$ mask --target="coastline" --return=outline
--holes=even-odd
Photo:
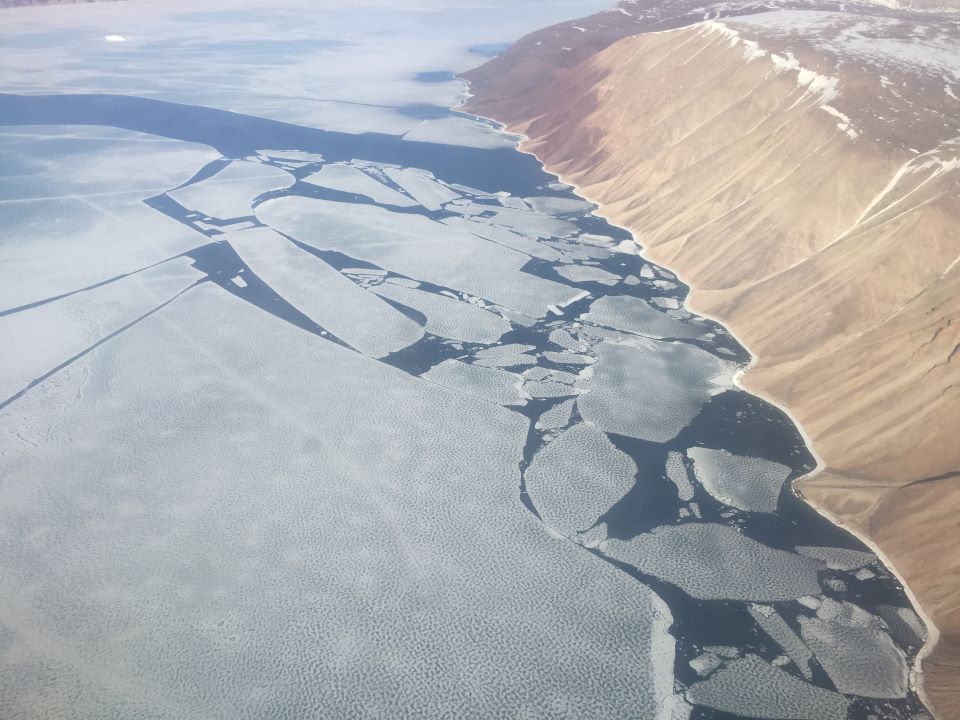
[[[746,366],[734,375],[733,382],[739,388],[765,401],[783,412],[793,423],[816,463],[813,470],[794,479],[790,484],[791,493],[831,523],[849,533],[871,550],[900,583],[914,610],[923,622],[927,631],[923,646],[917,651],[910,670],[909,684],[935,720],[946,720],[940,717],[925,690],[922,663],[933,651],[940,639],[940,631],[919,602],[917,597],[889,557],[870,537],[840,521],[824,507],[805,495],[798,486],[801,482],[818,476],[826,469],[826,465],[803,425],[787,405],[765,392],[751,387],[746,376],[761,358],[742,339],[731,325],[732,321],[698,310],[695,300],[696,288],[668,263],[660,262],[636,240],[637,233],[634,228],[619,222],[616,217],[605,213],[603,203],[587,194],[583,188],[564,176],[553,167],[546,165],[538,155],[527,147],[531,142],[529,136],[494,118],[470,113],[466,114],[491,122],[503,131],[517,137],[516,150],[533,157],[542,165],[545,171],[573,189],[575,195],[596,206],[592,213],[616,227],[627,231],[638,248],[641,257],[674,273],[690,290],[683,304],[689,311],[723,326],[749,354],[750,359]],[[458,75],[457,79],[466,84],[461,100],[452,110],[459,112],[473,95],[469,89],[471,83]]]

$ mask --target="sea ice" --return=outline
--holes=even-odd
[[[643,573],[655,576],[677,586],[693,597],[703,599],[734,599],[767,602],[792,599],[819,592],[817,572],[825,567],[819,561],[768,547],[743,535],[731,526],[709,523],[699,523],[674,526],[663,526],[629,540],[611,539],[605,545],[604,552],[612,558],[632,565]]]
[[[701,447],[694,447],[687,450],[687,454],[693,462],[696,479],[714,498],[727,505],[748,511],[771,513],[775,512],[783,485],[792,470],[788,466],[761,458],[735,455],[727,451]]]
[[[269,229],[260,227],[229,233],[225,236],[252,270],[281,296],[310,318],[359,351],[372,357],[382,357],[416,342],[424,334],[421,327],[372,293],[358,285],[318,258],[295,245],[286,238]]]
[[[688,502],[694,498],[695,490],[689,478],[689,473],[684,462],[683,454],[675,451],[670,451],[667,456],[665,469],[667,477],[672,481],[677,488],[678,497],[681,501]]]
[[[613,446],[604,433],[587,423],[580,423],[562,433],[538,452],[525,474],[527,491],[539,513],[549,526],[568,536],[588,529],[633,486],[636,466],[630,457]]]
[[[814,546],[796,546],[796,552],[825,561],[830,569],[849,571],[856,570],[877,561],[876,557],[872,552],[841,548]]]
[[[753,618],[766,634],[779,645],[808,681],[813,679],[810,663],[813,658],[812,654],[801,639],[773,607],[767,606],[749,605],[748,610]]]
[[[584,212],[595,206],[587,201],[574,198],[565,198],[549,196],[539,196],[537,197],[529,197],[523,199],[537,212],[548,215],[559,215],[579,213]]]
[[[401,187],[422,206],[431,211],[439,211],[445,203],[461,196],[445,185],[436,180],[432,174],[424,170],[413,168],[387,168],[383,171],[392,181]]]
[[[721,661],[715,654],[707,652],[700,655],[689,661],[690,667],[701,677],[706,676],[721,666]]]
[[[805,643],[812,651],[839,691],[847,694],[881,698],[900,698],[906,695],[908,688],[908,667],[903,653],[883,630],[851,623],[841,618],[826,620],[801,616],[798,620]]]
[[[194,210],[209,218],[224,220],[254,215],[253,205],[256,198],[269,191],[288,187],[294,183],[294,177],[283,170],[257,162],[234,160],[224,169],[207,179],[170,191],[166,194],[189,210]]]
[[[435,335],[458,341],[487,344],[495,342],[512,327],[510,323],[499,315],[470,303],[455,299],[442,294],[410,288],[401,283],[391,280],[374,288],[372,292],[411,308],[426,316],[426,330]]]
[[[298,239],[309,238],[310,244],[326,249],[333,249],[409,277],[464,291],[536,318],[543,317],[549,304],[561,302],[570,294],[569,286],[518,272],[530,260],[527,255],[502,247],[418,215],[393,213],[378,207],[365,207],[362,214],[357,214],[355,205],[300,197],[285,197],[265,202],[257,208],[257,215],[264,223]]]
[[[308,176],[303,181],[314,185],[344,192],[362,195],[369,198],[378,204],[402,207],[409,207],[417,205],[416,201],[380,182],[353,165],[337,163],[323,166],[319,171]]]
[[[558,364],[575,365],[589,365],[595,362],[594,358],[588,355],[547,351],[543,353],[545,359]]]
[[[443,224],[472,234],[476,236],[507,247],[530,256],[552,261],[559,259],[560,253],[548,245],[529,237],[499,226],[489,224],[481,219],[469,219],[461,217],[448,217],[441,220]]]
[[[482,350],[475,355],[475,364],[493,367],[507,367],[536,365],[536,358],[528,353],[536,348],[532,345],[514,344],[508,344]]]
[[[690,702],[734,715],[772,720],[846,720],[848,703],[842,695],[806,683],[751,654],[728,664],[707,679],[693,684],[687,691],[687,697]]]
[[[581,316],[582,321],[655,338],[692,338],[702,335],[704,329],[696,325],[683,322],[675,319],[641,299],[625,295],[608,295],[593,301],[588,312]]]
[[[0,404],[26,388],[30,383],[61,365],[181,293],[204,276],[191,267],[189,259],[179,258],[82,293],[73,294],[45,304],[0,317],[0,336],[4,351],[0,353]]]
[[[575,401],[575,399],[569,399],[555,405],[541,415],[536,424],[537,430],[548,430],[566,427],[570,420]]]
[[[910,608],[887,605],[878,605],[875,610],[885,622],[889,628],[892,636],[904,644],[914,647],[922,646],[927,633],[922,621],[914,611]]]
[[[654,718],[664,697],[672,693],[673,643],[670,610],[647,588],[604,562],[593,562],[571,543],[553,541],[517,500],[518,466],[529,422],[519,414],[401,372],[285,323],[207,282],[99,348],[70,384],[44,384],[45,398],[0,415],[0,524],[9,542],[0,543],[0,600],[7,639],[18,649],[0,657],[0,693],[11,716],[35,717],[38,697],[54,716],[175,718],[269,716],[279,707],[291,717],[309,717],[319,707],[339,718],[359,712],[420,718],[442,707],[515,718],[564,698],[564,715]],[[516,690],[480,695],[463,680],[463,667],[473,667],[492,687]]]
[[[643,341],[633,345],[622,345],[605,342],[595,348],[597,362],[590,367],[594,370],[594,378],[581,383],[589,391],[581,400],[579,407],[582,415],[607,431],[655,442],[665,442],[673,438],[695,417],[717,387],[711,379],[720,377],[723,370],[721,362],[708,353],[688,344]]]
[[[583,265],[565,265],[557,268],[557,273],[571,282],[596,282],[604,285],[613,286],[620,282],[620,277],[614,274],[601,269]]]
[[[473,365],[450,359],[436,365],[421,376],[426,380],[443,385],[453,390],[503,405],[518,405],[523,403],[518,392],[519,376],[505,371]]]

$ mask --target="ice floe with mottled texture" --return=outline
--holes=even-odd
[[[568,353],[549,351],[543,352],[543,357],[551,362],[559,364],[574,365],[588,365],[592,364],[596,361],[592,356],[572,353]]]
[[[699,676],[703,677],[708,675],[721,666],[721,661],[718,656],[711,652],[705,652],[690,660],[688,664]]]
[[[748,655],[726,665],[707,679],[695,683],[688,688],[686,695],[690,702],[734,715],[772,720],[846,720],[848,703],[842,695],[807,683],[765,662],[755,655]]]
[[[562,303],[571,294],[568,286],[518,272],[530,260],[527,255],[489,242],[418,215],[393,213],[374,205],[357,214],[356,205],[299,197],[284,197],[265,202],[257,208],[257,216],[264,223],[294,237],[309,238],[311,244],[324,249],[336,250],[406,276],[461,290],[536,318],[545,316],[549,304]]]
[[[439,211],[444,204],[460,196],[448,187],[436,180],[432,174],[424,170],[413,168],[386,168],[384,171],[387,177],[399,186],[423,207],[431,211]]]
[[[563,215],[584,212],[594,207],[594,205],[586,201],[574,198],[565,198],[552,196],[524,197],[525,202],[531,206],[537,212],[548,215]]]
[[[380,204],[401,207],[409,207],[417,205],[416,201],[380,182],[353,165],[337,163],[323,166],[319,171],[303,178],[303,182],[330,189],[364,196]]]
[[[693,499],[695,493],[695,489],[689,478],[689,473],[682,454],[676,451],[669,451],[665,463],[665,473],[669,480],[674,483],[677,489],[678,497],[681,501],[687,502]]]
[[[730,381],[720,361],[705,351],[687,344],[644,341],[631,345],[604,342],[595,348],[597,362],[590,367],[594,372],[593,379],[581,381],[582,387],[588,391],[583,397],[579,406],[582,416],[607,431],[655,442],[666,442],[673,438],[694,419],[711,395]]]
[[[187,209],[196,211],[210,218],[226,220],[254,215],[253,207],[255,199],[268,191],[287,188],[295,182],[293,176],[283,170],[257,162],[234,160],[226,168],[209,178],[168,192],[169,196]]]
[[[555,405],[541,415],[536,424],[537,430],[551,430],[566,427],[570,422],[575,400],[576,399],[568,399]]]
[[[487,344],[495,342],[512,327],[510,323],[498,314],[461,300],[455,299],[443,294],[424,291],[409,287],[392,279],[373,288],[373,292],[382,297],[408,307],[422,314],[426,319],[425,329],[432,334],[452,340]]]
[[[840,692],[848,694],[879,698],[900,698],[905,696],[908,690],[909,671],[903,652],[898,648],[888,634],[879,628],[850,622],[841,617],[830,620],[800,616],[798,620],[803,639]]]
[[[585,265],[565,265],[557,268],[557,273],[566,279],[572,282],[595,282],[609,286],[615,286],[621,279],[619,276],[602,269]]]
[[[550,332],[549,341],[563,348],[576,352],[585,352],[588,348],[587,344],[573,337],[569,331],[562,329],[555,329]]]
[[[633,487],[636,467],[632,459],[613,445],[604,433],[587,423],[579,423],[558,436],[538,452],[525,474],[526,488],[537,510],[549,526],[566,535],[589,529],[607,511]]]
[[[507,227],[525,235],[542,238],[552,238],[568,236],[575,232],[577,227],[574,223],[554,217],[539,214],[534,212],[477,203],[469,203],[462,205],[452,203],[445,206],[447,210],[464,214],[489,224]]]
[[[877,558],[872,552],[843,548],[816,546],[797,546],[796,549],[799,553],[822,560],[827,563],[828,567],[836,570],[853,571],[875,562]]]
[[[660,527],[629,540],[611,539],[603,547],[604,553],[615,559],[632,565],[642,573],[652,575],[675,585],[692,597],[703,599],[729,599],[767,601],[787,600],[819,592],[818,571],[824,568],[823,563],[803,556],[768,547],[742,534],[732,527],[713,523],[699,523]]]
[[[325,159],[322,154],[305,151],[289,149],[261,149],[256,152],[259,156],[279,161],[290,162],[298,164],[308,164],[321,162]]]
[[[546,244],[503,227],[489,224],[480,220],[469,219],[457,216],[444,218],[440,221],[446,225],[518,251],[528,255],[550,261],[558,260],[561,254],[553,248]]]
[[[727,505],[748,511],[771,513],[776,511],[779,497],[785,482],[792,470],[786,465],[761,458],[733,454],[725,450],[700,447],[694,447],[687,450],[687,454],[693,462],[694,472],[699,483],[717,500]]]
[[[475,354],[475,364],[493,367],[504,367],[527,366],[536,364],[536,358],[528,353],[536,346],[512,343],[482,350]]]
[[[588,312],[581,316],[583,321],[624,331],[656,338],[691,338],[700,336],[706,329],[695,323],[686,323],[671,317],[642,299],[626,295],[607,295],[596,300],[592,303]]]
[[[255,228],[226,234],[230,242],[254,273],[258,275],[282,297],[307,316],[359,351],[372,357],[382,357],[416,342],[424,334],[421,327],[372,293],[364,289],[318,258],[297,246],[281,235],[267,228]]]
[[[421,375],[425,379],[445,386],[460,392],[503,405],[518,405],[523,403],[518,391],[519,377],[515,374],[496,369],[473,365],[450,359],[442,362]]]
[[[571,385],[547,380],[548,381],[528,381],[523,384],[523,391],[533,398],[556,398],[572,396],[579,394],[579,390]]]
[[[21,128],[38,134],[27,138],[0,131],[0,154],[5,166],[29,158],[30,173],[0,183],[6,202],[3,206],[3,260],[0,264],[0,309],[8,309],[79,289],[125,273],[130,273],[180,254],[206,242],[206,238],[173,219],[151,209],[143,200],[188,181],[200,167],[220,156],[208,147],[114,129],[59,126],[48,136],[37,127]],[[68,133],[92,133],[93,137],[74,137]]]
[[[595,246],[578,242],[554,240],[545,240],[544,242],[561,253],[566,257],[562,258],[567,262],[588,260],[606,260],[611,254],[609,249],[605,247]]]
[[[878,605],[875,609],[878,614],[884,621],[888,627],[892,636],[907,646],[918,647],[922,645],[927,635],[926,628],[916,612],[909,608],[889,605]]]
[[[420,122],[402,136],[404,140],[489,149],[506,149],[514,147],[512,137],[487,125],[463,116],[450,116],[431,119]]]
[[[777,611],[774,607],[752,604],[747,608],[751,615],[764,632],[779,645],[801,673],[808,680],[812,680],[813,676],[810,664],[814,656],[801,639]]]

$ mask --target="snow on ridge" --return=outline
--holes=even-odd
[[[701,23],[706,32],[715,32],[720,34],[728,39],[731,47],[742,44],[745,58],[749,61],[766,56],[767,52],[761,49],[756,41],[743,39],[739,32],[722,23],[715,20],[707,20]]]
[[[839,79],[833,76],[828,76],[801,66],[798,60],[790,53],[783,56],[763,50],[756,41],[744,39],[739,32],[723,23],[715,20],[708,20],[701,23],[704,31],[718,33],[728,40],[731,47],[742,46],[743,53],[748,62],[762,57],[769,56],[776,72],[797,72],[797,85],[806,88],[805,95],[810,94],[818,96],[817,103],[819,108],[839,119],[837,126],[853,140],[861,134],[849,117],[828,104],[839,95]]]

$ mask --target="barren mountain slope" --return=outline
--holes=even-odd
[[[474,95],[467,109],[502,120],[531,138],[524,147],[604,206],[604,213],[633,230],[648,256],[679,271],[693,285],[692,306],[726,321],[758,357],[744,384],[782,403],[799,417],[826,469],[803,483],[803,493],[838,519],[875,540],[896,566],[944,637],[925,667],[927,689],[943,718],[960,717],[957,644],[960,637],[960,559],[955,552],[960,506],[960,208],[960,31],[957,14],[848,3],[844,12],[803,9],[796,3],[758,14],[758,6],[698,7],[622,3],[612,11],[535,33],[467,77]]]

